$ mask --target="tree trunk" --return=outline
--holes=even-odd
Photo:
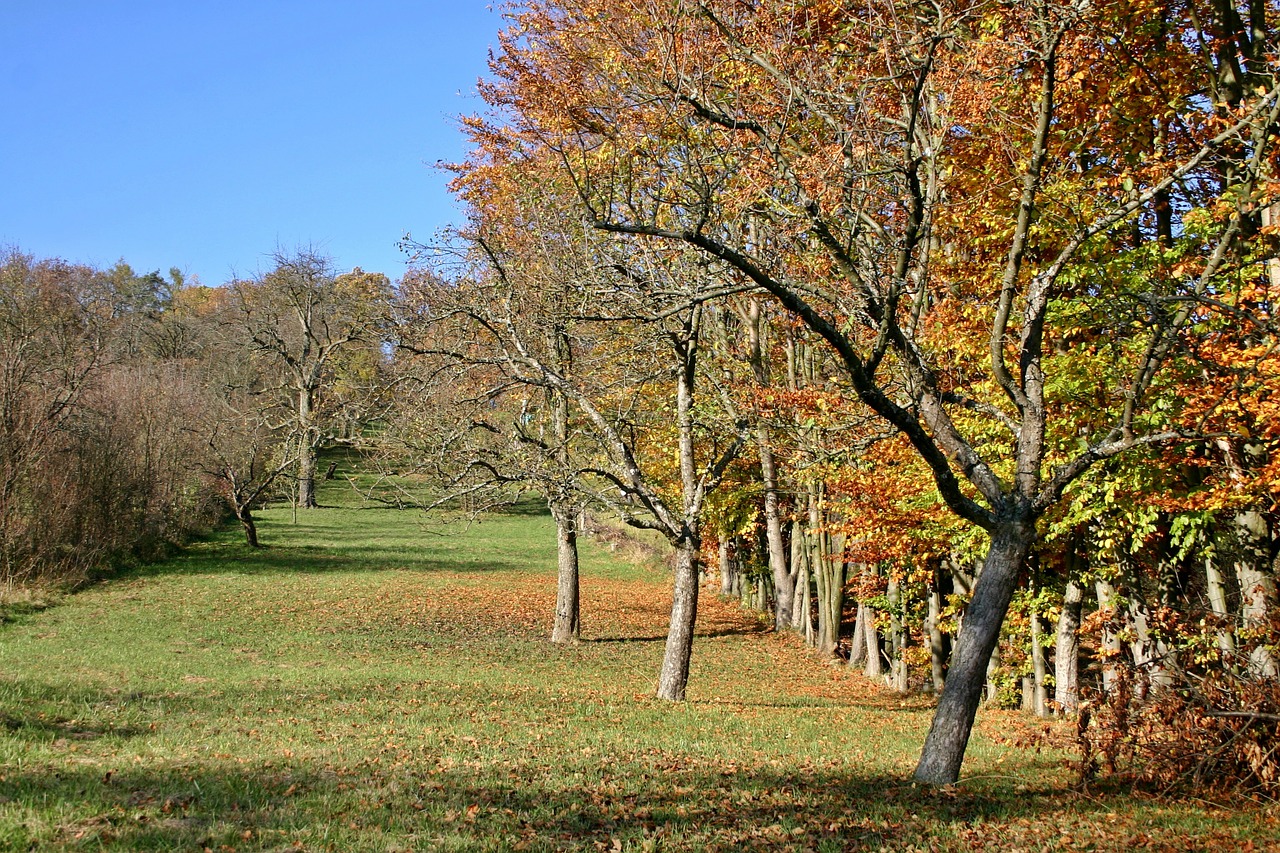
[[[298,493],[297,504],[303,508],[314,508],[318,506],[315,494],[315,481],[316,463],[314,450],[304,445],[301,449],[298,472]]]
[[[1235,520],[1238,554],[1236,562],[1236,573],[1241,595],[1241,625],[1247,629],[1262,624],[1267,620],[1277,597],[1276,581],[1270,574],[1269,533],[1266,519],[1257,511],[1238,513]],[[1278,670],[1274,653],[1265,645],[1260,643],[1250,652],[1249,669],[1257,677],[1275,678]]]
[[[558,567],[557,598],[551,642],[559,644],[578,642],[580,632],[579,562],[577,544],[577,533],[574,511],[553,513],[557,523]]]
[[[793,623],[793,609],[795,601],[795,575],[788,564],[788,554],[784,538],[776,469],[771,436],[767,425],[757,420],[754,431],[761,469],[761,484],[764,494],[764,514],[769,568],[772,574],[774,593],[774,613],[775,631],[782,632],[791,630]],[[756,383],[762,388],[768,388],[771,384],[768,356],[769,319],[759,298],[747,299],[744,319],[748,338],[748,357]]]
[[[737,568],[731,554],[729,538],[722,535],[719,541],[718,553],[721,584],[721,595],[726,596],[733,595],[737,586]]]
[[[316,469],[316,445],[312,399],[310,391],[300,391],[298,396],[299,452],[297,482],[297,505],[304,508],[315,508],[317,504],[315,493]]]
[[[260,548],[256,526],[256,523],[249,506],[237,507],[236,515],[239,521],[245,534],[247,543],[251,548]]]
[[[1264,227],[1273,226],[1280,222],[1280,203],[1265,206],[1261,211],[1261,222]],[[1270,284],[1273,289],[1280,288],[1280,258],[1272,257],[1266,261],[1266,267]]]
[[[810,551],[817,591],[818,629],[815,646],[821,656],[834,658],[838,648],[843,606],[844,576],[844,561],[835,559],[831,535],[824,530],[826,523],[820,483],[810,487],[809,500],[809,519],[813,533]]]
[[[699,562],[698,557],[699,547],[697,541],[685,538],[677,546],[672,608],[669,630],[657,692],[657,698],[673,701],[683,701],[688,680],[697,611]]]
[[[792,525],[792,554],[791,565],[794,571],[794,600],[791,628],[803,636],[807,645],[812,646],[815,642],[815,633],[813,628],[811,615],[812,603],[812,571],[808,538],[801,524]]]
[[[865,625],[867,618],[867,609],[864,603],[859,603],[857,609],[852,636],[848,665],[852,667],[864,663],[867,655],[867,645],[865,633]]]
[[[1205,566],[1207,594],[1211,609],[1219,621],[1221,626],[1217,633],[1217,644],[1222,655],[1229,660],[1234,656],[1235,649],[1234,634],[1229,626],[1230,614],[1228,609],[1225,579],[1213,555],[1205,556]]]
[[[915,773],[915,780],[932,785],[954,784],[957,780],[986,678],[986,668],[999,637],[999,633],[1020,571],[1035,536],[1034,527],[1026,522],[1001,522],[995,529],[980,579],[976,584],[961,627],[943,691]]]
[[[1040,616],[1033,608],[1030,614],[1030,633],[1033,667],[1033,676],[1031,696],[1031,709],[1037,717],[1044,717],[1048,715],[1046,698],[1046,666],[1044,650],[1041,640],[1041,633]]]
[[[943,651],[943,634],[939,627],[941,609],[941,594],[935,589],[930,589],[926,619],[926,627],[930,648],[930,667],[931,685],[933,692],[940,693],[945,683],[945,659]]]
[[[992,707],[997,703],[998,695],[998,688],[994,680],[1000,665],[1000,648],[998,640],[986,665],[984,689],[985,697],[981,703]]]
[[[865,610],[864,626],[865,630],[865,639],[867,650],[867,655],[864,673],[868,678],[879,679],[882,674],[882,660],[879,637],[876,625],[876,612],[868,606]]]
[[[1131,628],[1132,639],[1129,644],[1131,655],[1137,672],[1141,674],[1134,684],[1135,694],[1140,698],[1145,698],[1150,687],[1168,681],[1168,674],[1163,670],[1159,650],[1150,630],[1149,613],[1148,605],[1135,592],[1130,595],[1127,607],[1128,621]]]
[[[1079,708],[1079,683],[1078,678],[1079,656],[1079,634],[1084,589],[1070,579],[1067,584],[1057,625],[1055,657],[1055,701],[1061,712],[1072,713]]]
[[[761,477],[764,490],[764,512],[769,564],[773,578],[775,601],[775,631],[782,632],[791,629],[795,592],[795,580],[788,565],[787,552],[782,530],[782,523],[777,484],[776,469],[768,430],[762,425],[755,429],[761,467]]]
[[[1115,661],[1120,657],[1122,646],[1112,625],[1117,615],[1116,599],[1117,595],[1115,588],[1108,580],[1098,580],[1095,584],[1099,610],[1110,614],[1102,627],[1101,648],[1103,690],[1105,694],[1110,694],[1118,678]]]
[[[945,684],[946,669],[947,661],[951,651],[949,637],[941,630],[940,623],[947,583],[949,576],[943,569],[941,561],[935,560],[933,576],[928,603],[927,628],[930,646],[931,680],[934,693],[940,693]]]
[[[899,693],[907,692],[909,681],[909,670],[905,659],[906,645],[906,634],[903,617],[903,605],[900,585],[897,580],[890,580],[888,584],[887,597],[891,606],[890,617],[890,641],[891,655],[888,685],[891,689]]]

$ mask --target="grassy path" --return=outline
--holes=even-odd
[[[958,791],[927,793],[905,783],[929,718],[926,704],[875,690],[858,676],[806,659],[789,638],[764,634],[754,616],[706,596],[688,703],[677,707],[649,699],[660,659],[669,594],[663,573],[623,563],[588,544],[584,550],[584,644],[555,648],[544,640],[554,599],[553,527],[539,514],[496,517],[466,529],[426,529],[414,512],[346,505],[292,516],[286,509],[263,513],[263,551],[250,553],[230,531],[168,562],[105,584],[0,628],[0,850],[540,850],[1153,849],[1241,849],[1248,838],[1261,849],[1280,835],[1276,810],[1225,811],[1203,803],[1166,805],[1115,795],[1101,801],[1071,794],[1061,756],[999,745],[1016,718],[995,713],[983,719]]]

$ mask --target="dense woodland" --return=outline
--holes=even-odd
[[[939,706],[915,777],[933,785],[956,781],[975,714],[982,703],[1078,717],[1083,765],[1167,785],[1218,782],[1274,791],[1280,786],[1280,503],[1279,207],[1276,6],[1273,2],[902,3],[898,2],[533,2],[513,14],[482,90],[488,110],[465,121],[473,154],[452,168],[468,224],[416,250],[414,267],[398,282],[358,270],[341,275],[312,251],[279,254],[265,275],[212,288],[119,265],[102,271],[8,251],[0,261],[0,543],[5,585],[71,582],[149,555],[234,515],[255,547],[254,509],[270,498],[314,508],[318,450],[344,442],[424,488],[373,498],[478,510],[536,493],[557,521],[560,576],[551,640],[573,643],[592,623],[578,603],[576,540],[587,517],[615,517],[669,542],[675,595],[658,696],[684,698],[700,593],[719,592],[895,690],[936,692]]]

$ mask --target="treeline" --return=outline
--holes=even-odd
[[[182,282],[180,277],[138,276],[123,263],[105,271],[8,252],[0,260],[0,573],[6,586],[62,579],[79,579],[117,560],[152,555],[169,541],[206,526],[212,518],[210,496],[198,487],[196,472],[188,466],[197,439],[185,429],[200,396],[180,362],[158,357],[148,324]]]
[[[180,272],[137,274],[123,261],[107,270],[32,257],[11,249],[0,256],[0,581],[6,588],[45,584],[75,585],[112,567],[153,558],[232,513],[241,519],[251,543],[257,544],[251,509],[272,495],[314,503],[315,453],[324,441],[347,434],[374,397],[382,350],[371,340],[368,304],[383,305],[388,288],[385,277],[360,272],[336,276],[325,260],[307,252],[279,256],[271,273],[216,289],[185,281]]]
[[[1090,758],[1163,780],[1220,778],[1273,787],[1279,779],[1276,558],[1280,551],[1276,236],[1277,100],[1273,8],[1264,3],[1052,3],[1023,7],[984,3],[546,3],[514,15],[483,91],[492,111],[467,123],[475,147],[454,181],[471,222],[401,289],[398,368],[421,402],[399,411],[387,430],[466,494],[517,482],[544,494],[559,525],[562,568],[555,637],[567,641],[579,628],[573,547],[581,508],[600,505],[666,537],[677,554],[673,613],[658,695],[681,699],[688,675],[701,568],[718,566],[721,590],[898,689],[937,691],[939,708],[915,776],[930,784],[956,781],[975,712],[983,702],[1095,717],[1081,723]]]

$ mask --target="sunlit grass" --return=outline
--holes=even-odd
[[[929,793],[905,783],[928,722],[928,704],[874,689],[854,673],[813,662],[791,638],[773,636],[737,606],[706,595],[688,703],[676,706],[651,700],[670,598],[661,570],[615,559],[607,550],[584,545],[584,643],[562,649],[547,642],[554,591],[554,527],[535,507],[471,524],[427,524],[419,514],[363,503],[339,482],[327,484],[320,511],[273,509],[261,513],[263,550],[250,551],[232,528],[164,563],[94,587],[44,611],[24,613],[0,631],[0,849],[471,850],[496,849],[782,849],[815,850],[994,847],[1119,849],[1141,836],[1158,842],[1232,846],[1235,836],[1274,839],[1274,811],[1226,812],[1204,804],[1165,805],[1126,797],[1091,799],[1072,793],[1062,755],[1003,747],[985,735],[1013,718],[989,716],[970,749],[969,780],[956,791]]]

